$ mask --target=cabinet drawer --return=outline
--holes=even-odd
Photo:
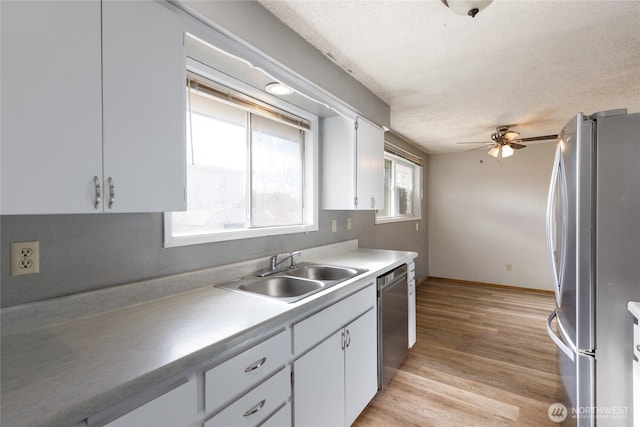
[[[292,410],[291,405],[292,404],[288,403],[280,409],[273,415],[263,423],[259,427],[286,427],[292,425]]]
[[[210,370],[205,372],[205,410],[207,414],[218,410],[276,371],[284,366],[287,362],[291,353],[290,330],[285,330],[279,334],[253,347]]]
[[[127,427],[150,426],[183,427],[191,426],[197,415],[197,395],[196,382],[192,380],[175,388],[172,390],[145,404],[106,425],[106,427]]]
[[[293,326],[294,346],[294,355],[298,355],[322,341],[327,337],[348,323],[376,305],[377,292],[373,282],[369,286],[353,295],[325,309]]]
[[[287,367],[262,384],[251,391],[205,423],[204,427],[225,427],[229,426],[240,427],[248,427],[258,425],[265,420],[284,403],[288,401],[290,396],[290,368]]]

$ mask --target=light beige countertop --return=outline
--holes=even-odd
[[[304,260],[322,263],[368,269],[368,272],[297,302],[289,304],[278,301],[217,288],[208,283],[199,288],[139,303],[53,323],[49,326],[22,329],[6,324],[8,319],[3,317],[1,351],[1,424],[9,426],[44,426],[71,425],[162,383],[217,364],[244,348],[259,342],[289,326],[293,323],[367,286],[380,274],[418,256],[413,252],[353,249],[345,252]]]

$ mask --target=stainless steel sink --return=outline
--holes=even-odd
[[[292,276],[306,278],[314,280],[330,281],[343,280],[354,276],[358,274],[358,270],[353,268],[311,264],[298,267],[292,270],[287,271],[288,276]]]
[[[305,294],[319,290],[325,286],[323,282],[312,280],[304,280],[299,278],[286,276],[271,276],[241,284],[237,287],[240,290],[257,293],[271,297],[284,298],[298,297]]]
[[[300,300],[358,275],[367,271],[366,269],[357,269],[353,268],[305,263],[294,268],[263,277],[252,276],[214,286],[221,288],[268,298],[290,303]]]

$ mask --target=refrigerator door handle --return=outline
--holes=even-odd
[[[560,306],[562,301],[562,279],[564,274],[566,251],[566,229],[567,225],[566,218],[567,206],[566,185],[562,161],[562,145],[558,144],[556,151],[548,195],[546,215],[547,250],[553,274],[553,281],[557,305]],[[560,233],[561,245],[560,250],[560,254],[555,254],[554,241],[553,221],[554,209],[558,208],[553,201],[556,200],[556,189],[560,185],[559,198],[560,208],[562,208],[560,229],[555,231]],[[556,263],[556,256],[559,256],[559,263]]]
[[[549,316],[547,320],[547,331],[549,336],[553,340],[557,347],[565,353],[569,357],[571,361],[575,361],[575,354],[570,347],[565,344],[561,339],[561,338],[557,336],[555,332],[551,326],[553,319],[557,317],[557,313],[555,309]]]

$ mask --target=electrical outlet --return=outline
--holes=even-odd
[[[336,219],[332,219],[332,232],[337,232],[337,221]]]
[[[506,264],[506,271],[512,271],[512,264]]]
[[[10,272],[12,276],[35,274],[39,273],[39,241],[31,241],[27,242],[11,242],[11,267]]]
[[[351,218],[347,218],[347,229],[350,230],[352,229],[352,220]]]

